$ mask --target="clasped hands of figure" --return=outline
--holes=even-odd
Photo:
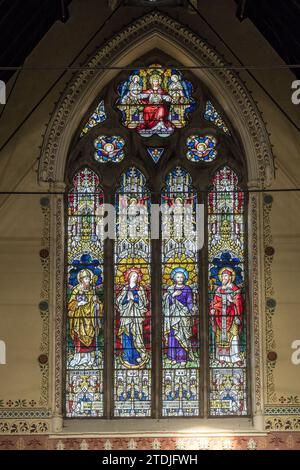
[[[128,300],[130,300],[134,301],[134,297],[132,291],[128,291]]]

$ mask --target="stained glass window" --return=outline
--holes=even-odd
[[[207,101],[205,110],[204,114],[204,118],[212,123],[219,128],[226,134],[230,135],[230,132],[224,121],[218,112],[213,105],[211,101]]]
[[[208,229],[209,281],[209,318],[210,330],[209,341],[210,391],[209,404],[210,414],[215,416],[238,415],[247,415],[246,352],[246,327],[244,285],[245,279],[244,253],[245,249],[244,230],[244,196],[238,185],[238,177],[230,167],[226,166],[216,172],[213,182],[213,186],[208,198]]]
[[[192,96],[193,91],[191,83],[184,79],[180,71],[175,69],[165,68],[158,64],[154,64],[146,69],[137,69],[129,76],[128,80],[121,83],[118,88],[119,98],[117,102],[117,106],[121,113],[122,124],[129,129],[135,129],[142,137],[149,137],[156,134],[161,137],[167,137],[171,135],[176,128],[182,128],[187,124],[188,116],[195,107],[195,102]]]
[[[147,147],[147,151],[148,153],[151,157],[154,162],[157,163],[160,159],[164,152],[164,148],[151,147]]]
[[[67,417],[74,417],[103,416],[103,372],[104,364],[103,360],[104,344],[103,319],[105,315],[103,300],[103,221],[102,217],[103,193],[100,187],[98,176],[86,166],[76,174],[73,180],[73,186],[68,195],[68,225],[67,229],[68,261],[67,286],[67,339],[66,343],[67,371],[66,413]]]
[[[199,323],[198,300],[198,281],[196,216],[195,207],[197,200],[190,175],[181,167],[176,167],[167,176],[165,188],[162,195],[162,274],[163,336],[162,340],[163,358],[162,399],[163,405],[162,416],[197,416],[199,412],[199,338],[198,331]]]
[[[91,138],[75,140],[70,156],[71,168],[78,167],[67,195],[66,240],[67,245],[66,300],[66,373],[65,416],[71,418],[153,418],[249,416],[248,330],[247,320],[245,220],[247,216],[242,176],[243,160],[238,163],[241,177],[235,172],[236,157],[231,148],[231,138],[223,136],[216,128],[231,136],[222,112],[217,110],[211,101],[207,101],[204,116],[206,122],[204,131],[195,127],[203,108],[195,110],[205,91],[199,86],[193,88],[187,72],[154,64],[131,71],[124,82],[118,76],[102,92],[105,97],[118,95],[114,110],[106,115],[103,98],[92,115],[86,117],[81,136],[105,121],[105,127]],[[115,208],[115,222],[106,234],[110,206],[104,205],[104,195]],[[205,226],[206,241],[202,247],[202,234]],[[201,213],[199,202],[207,204]],[[227,144],[219,148],[225,138]],[[154,55],[149,63],[157,61]]]
[[[95,160],[102,163],[107,163],[109,162],[118,163],[123,160],[125,154],[124,150],[125,140],[118,136],[107,136],[101,135],[95,139],[94,144],[96,151],[94,155]]]
[[[150,290],[151,244],[150,237],[150,196],[144,175],[135,167],[131,167],[121,175],[121,182],[116,195],[116,209],[117,213],[115,251],[115,309],[114,400],[114,415],[118,417],[146,417],[151,415],[151,319]]]
[[[188,150],[186,154],[188,160],[195,162],[211,162],[216,159],[217,153],[216,146],[217,142],[216,138],[212,136],[207,135],[202,137],[202,136],[193,135],[188,138],[186,143]]]
[[[100,123],[104,122],[107,118],[105,110],[104,102],[102,99],[98,105],[94,112],[91,115],[85,125],[82,129],[80,136],[81,137],[85,135],[94,127]]]

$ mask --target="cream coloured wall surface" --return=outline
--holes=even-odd
[[[274,290],[274,294],[277,304],[273,318],[275,349],[278,355],[274,376],[277,400],[284,402],[288,400],[295,401],[295,396],[300,396],[300,365],[293,364],[291,357],[293,352],[292,345],[293,341],[300,339],[299,291],[300,285],[300,222],[299,213],[300,195],[296,193],[273,193],[273,200],[271,220],[272,234],[275,251],[272,269],[272,274]],[[286,182],[279,169],[276,184],[281,187],[286,187]]]
[[[41,300],[43,270],[39,254],[44,220],[38,195],[11,195],[0,198],[0,338],[7,344],[7,365],[0,365],[0,397],[6,409],[8,400],[15,402],[20,399],[36,401],[32,408],[40,408],[42,375],[37,358],[40,354],[42,323],[38,305]],[[263,316],[264,372],[264,389],[265,403],[269,410],[280,404],[288,405],[290,396],[300,396],[300,367],[291,363],[291,341],[300,337],[300,317],[299,282],[300,260],[299,241],[300,233],[299,210],[299,196],[294,193],[275,193],[273,197],[273,202],[270,214],[270,229],[275,250],[268,281],[274,286],[273,296],[277,303],[270,326]],[[240,73],[263,115],[273,148],[277,170],[272,188],[300,187],[300,134],[273,102],[270,95],[300,127],[300,108],[291,103],[291,83],[294,78],[290,71],[282,69],[277,71],[257,70],[251,72],[265,88],[268,94],[244,71]],[[71,76],[69,70],[47,95],[21,128],[0,153],[0,191],[48,191],[48,185],[38,183],[36,174],[41,146],[49,116]],[[71,15],[67,24],[56,22],[26,61],[25,65],[54,67],[64,66],[72,61],[110,12],[104,1],[90,0],[73,0],[70,7]],[[201,8],[202,13],[245,64],[268,65],[282,65],[282,61],[248,20],[240,23],[235,16],[235,1],[216,0],[211,2],[204,2]],[[0,121],[0,147],[16,128],[45,94],[62,72],[57,70],[22,71],[5,108]],[[141,9],[127,8],[125,13],[118,13],[79,56],[75,64],[81,63],[110,37],[143,13]],[[236,63],[236,59],[205,24],[195,15],[170,10],[168,13],[191,28],[216,48],[228,62]],[[274,349],[278,356],[275,365],[268,364],[267,328],[272,330],[274,337]],[[52,373],[50,369],[48,390],[52,390]],[[51,399],[46,405],[43,401],[43,409],[51,408]],[[267,384],[274,389],[274,394],[269,394]],[[259,287],[263,296],[264,288],[263,282]],[[19,409],[19,405],[13,404],[14,409]]]
[[[38,306],[41,288],[42,267],[38,254],[40,249],[41,231],[41,223],[39,198],[31,195],[24,196],[11,196],[2,209],[0,231],[0,263],[1,267],[0,278],[1,293],[0,338],[6,342],[6,365],[1,366],[0,375],[0,399],[6,402],[10,400],[14,402],[18,400],[35,401],[38,405],[40,398],[41,376],[38,360],[41,338],[42,326]]]

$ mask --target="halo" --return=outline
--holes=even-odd
[[[136,197],[130,197],[127,199],[127,203],[128,201],[130,205],[132,203],[134,202],[137,203],[138,202],[138,198]]]
[[[124,279],[126,283],[129,282],[130,277],[132,273],[136,273],[138,277],[138,282],[140,283],[142,279],[143,274],[142,273],[140,268],[136,266],[131,266],[125,271],[124,275]]]
[[[116,285],[124,285],[124,275],[127,270],[134,267],[138,268],[141,272],[142,277],[140,284],[143,285],[150,285],[150,280],[149,265],[143,257],[136,258],[128,257],[129,258],[124,258],[119,261],[116,265],[115,281]]]
[[[165,72],[165,71],[161,64],[151,64],[147,70],[146,73],[150,76],[155,75],[160,76],[161,79]]]
[[[225,270],[230,271],[231,273],[233,283],[234,282],[236,275],[235,271],[232,268],[228,267],[224,267],[220,269],[218,273],[219,280],[222,282],[222,275]]]
[[[182,267],[175,267],[171,272],[170,276],[173,281],[174,279],[174,278],[177,273],[181,273],[184,274],[185,278],[185,281],[187,281],[189,277],[189,275],[186,269]]]
[[[173,285],[172,273],[173,273],[175,269],[179,269],[183,272],[186,271],[188,278],[185,283],[189,285],[192,284],[197,284],[197,271],[196,264],[194,260],[186,256],[186,254],[179,256],[177,255],[173,257],[168,259],[164,265],[163,274],[163,285]]]
[[[81,282],[81,278],[85,276],[83,275],[87,275],[82,273],[84,272],[88,273],[90,277],[92,282],[94,281],[94,274],[90,269],[84,268],[80,270],[77,275],[77,279],[79,283]]]

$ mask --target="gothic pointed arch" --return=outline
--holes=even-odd
[[[75,131],[79,127],[81,117],[89,108],[102,88],[116,75],[118,71],[104,67],[127,67],[139,57],[156,48],[168,54],[186,67],[196,67],[193,71],[198,78],[205,83],[226,112],[230,120],[235,123],[236,130],[242,142],[247,160],[248,180],[252,186],[267,187],[271,184],[274,174],[274,166],[272,152],[267,131],[260,112],[245,85],[233,71],[227,68],[224,61],[212,47],[186,27],[167,15],[155,11],[143,16],[117,34],[86,63],[86,68],[76,74],[73,80],[69,83],[56,107],[48,125],[41,150],[38,177],[40,182],[57,183],[64,181],[64,171],[69,148]]]
[[[106,363],[100,361],[95,369],[102,381],[101,396],[95,396],[97,383],[93,384],[94,399],[84,400],[96,404],[92,415],[106,418],[139,416],[157,418],[168,416],[224,416],[257,417],[261,411],[261,361],[259,336],[261,301],[258,290],[258,266],[262,255],[257,234],[260,206],[260,195],[250,194],[247,200],[247,215],[241,197],[248,188],[265,188],[271,184],[274,173],[273,158],[267,132],[259,111],[246,87],[209,45],[177,21],[159,12],[151,12],[127,27],[100,49],[67,86],[50,120],[41,151],[38,176],[40,182],[54,189],[72,185],[72,176],[80,174],[80,169],[98,177],[104,199],[126,207],[136,203],[136,188],[131,187],[132,176],[144,188],[138,198],[142,200],[148,215],[152,202],[162,202],[167,206],[191,205],[189,225],[194,226],[196,202],[202,202],[212,211],[205,220],[207,248],[198,254],[195,231],[191,231],[182,244],[174,242],[172,234],[163,242],[143,239],[131,237],[130,243],[119,231],[114,247],[108,242],[103,250],[103,293],[105,314],[110,318],[103,331]],[[183,67],[185,74],[206,90],[199,103],[200,91],[195,92],[198,117],[201,108],[202,127],[191,117],[170,139],[170,118],[161,105],[160,110],[167,134],[157,132],[149,141],[144,127],[135,124],[139,140],[129,124],[117,119],[118,97],[118,86],[130,76],[129,71],[120,72],[121,68],[148,67],[150,58],[162,57],[162,67]],[[64,416],[68,416],[64,394],[63,364],[65,306],[63,288],[65,267],[63,263],[65,216],[62,195],[52,196],[55,218],[53,254],[54,260],[55,280],[52,284],[52,303],[55,320],[54,338],[53,427],[59,431]],[[76,352],[69,350],[71,369],[93,362],[92,348],[100,342],[95,329],[90,352],[80,343]],[[230,307],[222,305],[222,279],[227,276],[235,295],[249,298],[247,311],[243,308],[241,298],[237,308],[229,295]],[[143,328],[140,323],[141,314],[135,313],[136,325],[131,329],[121,315],[130,299],[143,306]],[[88,214],[86,227],[74,220],[71,230],[92,241],[91,218]],[[69,417],[91,416],[89,405],[85,404],[83,413],[70,406]],[[136,393],[134,409],[130,408],[127,394],[128,376],[131,380],[132,396]],[[169,316],[174,309],[178,317],[191,316],[179,326]],[[199,348],[199,338],[204,338],[206,325],[210,335]],[[180,307],[173,308],[173,294],[179,298]],[[228,399],[226,385],[231,382],[232,396]],[[136,284],[130,286],[131,272],[135,272]],[[247,248],[243,237],[247,216]],[[237,192],[237,199],[227,202],[232,192]],[[219,199],[215,195],[216,189],[225,193]],[[232,232],[236,240],[234,247],[229,239]],[[222,323],[223,310],[230,319]],[[246,270],[252,271],[251,279],[246,279]],[[77,288],[75,276],[70,289]],[[180,289],[184,289],[185,300],[181,299]],[[125,263],[121,256],[125,252],[128,256]],[[125,363],[126,373],[119,373]],[[111,108],[115,113],[113,118],[109,117]],[[194,104],[191,97],[186,106]],[[252,349],[255,359],[247,352]],[[138,374],[141,363],[145,368]],[[215,386],[215,394],[208,389]],[[242,238],[243,246],[237,251]],[[120,180],[124,187],[120,193]],[[218,211],[225,212],[219,218]],[[127,352],[122,349],[126,343]]]

